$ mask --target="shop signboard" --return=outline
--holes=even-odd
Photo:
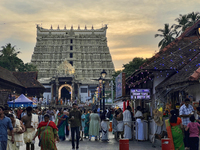
[[[150,89],[131,89],[130,91],[131,99],[133,100],[140,99],[149,100],[150,98]]]
[[[116,92],[116,98],[117,98],[121,97],[125,95],[125,73],[121,73],[115,78]]]

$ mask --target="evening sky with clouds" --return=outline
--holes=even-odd
[[[165,23],[173,24],[176,23],[175,19],[179,17],[179,14],[186,14],[198,11],[200,6],[200,0],[120,0],[0,0],[0,46],[4,46],[8,43],[15,45],[17,50],[22,52],[18,55],[25,63],[31,61],[31,57],[36,43],[36,24],[40,24],[44,28],[50,29],[51,24],[55,30],[59,24],[60,29],[64,28],[65,24],[68,30],[73,25],[74,29],[78,28],[78,24],[82,30],[86,25],[89,30],[93,25],[95,29],[101,28],[103,24],[108,24],[107,35],[108,45],[114,64],[116,70],[122,69],[122,66],[130,61],[135,57],[149,58],[159,51],[157,44],[162,39],[153,37],[157,32],[158,29],[164,28]]]

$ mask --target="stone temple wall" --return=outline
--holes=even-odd
[[[50,78],[56,75],[58,67],[62,63],[67,60],[71,64],[75,70],[75,76],[76,80],[84,81],[87,80],[98,79],[103,68],[108,73],[107,76],[108,79],[111,78],[114,71],[114,67],[107,43],[107,39],[106,34],[107,26],[103,27],[99,29],[90,29],[88,30],[85,26],[85,29],[81,29],[79,28],[75,30],[72,26],[71,29],[66,29],[66,26],[63,30],[58,27],[57,29],[45,29],[41,27],[37,26],[37,31],[36,46],[35,46],[31,61],[35,65],[36,65],[39,71],[38,74],[38,79],[46,78]]]

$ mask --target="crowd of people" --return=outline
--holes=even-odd
[[[140,106],[136,107],[136,112],[134,115],[131,108],[129,105],[124,112],[121,108],[110,108],[100,113],[99,109],[92,109],[79,108],[76,103],[73,103],[71,108],[60,108],[58,109],[50,107],[46,109],[28,107],[23,109],[19,107],[13,110],[6,105],[4,106],[0,106],[0,150],[20,150],[20,148],[25,142],[27,150],[34,150],[35,138],[39,137],[39,144],[42,150],[57,150],[56,142],[61,142],[67,140],[71,141],[72,146],[72,150],[79,150],[79,142],[87,139],[90,141],[94,139],[96,141],[100,140],[108,142],[110,137],[108,135],[111,127],[115,139],[119,142],[119,139],[126,139],[133,140],[133,134],[135,129],[135,138],[142,141],[144,140],[143,125],[144,114]],[[194,114],[194,109],[190,104],[190,100],[186,99],[184,104],[179,108],[179,117],[176,110],[171,110],[169,119],[166,123],[166,127],[170,129],[175,149],[185,150],[183,149],[197,150],[199,146],[199,138],[200,118],[195,119]],[[197,114],[200,115],[200,106],[197,109]],[[112,122],[112,127],[110,123],[110,122]]]
[[[199,150],[199,134],[200,122],[200,118],[196,118],[195,120],[195,112],[190,100],[191,99],[186,98],[184,104],[180,107],[179,112],[179,116],[176,111],[177,110],[171,110],[170,112],[170,116],[169,120],[166,120],[166,127],[169,128],[172,135],[173,143],[174,144],[174,148],[180,150]],[[199,116],[200,114],[200,107],[197,107],[197,116]],[[170,136],[169,129],[168,132],[168,136]]]
[[[20,150],[20,146],[26,143],[26,150],[35,150],[35,138],[38,137],[39,139],[39,144],[42,150],[57,150],[56,142],[61,142],[67,140],[71,141],[72,145],[72,149],[79,150],[79,141],[82,141],[86,139],[90,141],[94,138],[95,141],[101,140],[104,141],[109,141],[108,134],[110,128],[113,128],[113,133],[118,141],[121,134],[121,138],[126,138],[132,140],[132,132],[133,128],[132,124],[133,118],[133,114],[129,105],[124,112],[120,109],[109,108],[100,114],[99,109],[89,109],[79,108],[76,103],[73,103],[71,108],[62,108],[58,109],[50,107],[48,109],[34,108],[30,107],[24,108],[19,107],[14,109],[8,107],[8,105],[0,106],[0,149],[3,150]],[[112,121],[112,127],[110,125],[110,121]]]

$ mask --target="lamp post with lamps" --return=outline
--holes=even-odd
[[[102,106],[101,101],[102,97],[101,94],[101,90],[102,78],[100,76],[99,81],[99,85],[100,91],[99,89],[100,93],[99,92],[100,96],[99,94],[100,107],[100,113],[101,111],[101,107],[102,109],[101,104]]]
[[[102,80],[103,88],[103,94],[102,92],[103,98],[103,113],[105,110],[105,78],[107,74],[105,70],[104,69],[101,73]]]

